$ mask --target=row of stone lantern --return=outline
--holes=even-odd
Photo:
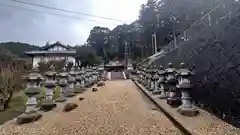
[[[36,68],[32,70],[33,71],[23,78],[27,81],[27,87],[25,93],[27,95],[28,99],[26,104],[26,108],[25,113],[19,117],[18,117],[17,121],[19,124],[23,123],[27,123],[36,120],[42,116],[41,114],[37,112],[37,94],[38,96],[42,92],[43,88],[41,87],[40,82],[41,82],[46,90],[46,98],[41,101],[40,108],[41,109],[45,111],[48,111],[55,107],[56,107],[56,105],[55,101],[58,102],[63,102],[67,100],[67,97],[72,97],[76,95],[76,93],[80,93],[86,90],[85,86],[91,86],[96,83],[97,83],[99,76],[99,74],[96,67],[87,67],[86,69],[78,67],[76,68],[71,68],[70,72],[67,72],[66,68],[63,68],[61,72],[57,74],[57,71],[56,73],[52,67],[52,71],[47,71],[45,74],[45,80],[42,75],[38,73],[38,71]],[[54,91],[54,90],[58,85],[60,88],[60,94],[59,98],[54,101],[53,99]],[[56,77],[58,77],[59,81],[56,80]]]
[[[194,116],[198,114],[198,112],[196,108],[192,105],[192,102],[190,94],[189,94],[192,87],[191,83],[190,78],[193,74],[190,70],[186,68],[185,64],[183,63],[180,64],[180,69],[178,70],[174,68],[172,63],[168,63],[168,66],[165,70],[163,66],[155,67],[157,66],[152,66],[148,69],[139,67],[137,70],[137,72],[139,79],[139,83],[146,87],[148,91],[152,92],[152,94],[157,95],[158,95],[158,98],[162,99],[166,99],[167,104],[168,104],[172,107],[178,107],[177,111],[183,115],[190,116]]]

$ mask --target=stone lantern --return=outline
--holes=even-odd
[[[150,89],[151,87],[151,69],[147,69],[147,76],[146,74],[147,78],[147,86],[146,84],[147,89]]]
[[[158,72],[159,78],[158,82],[160,87],[160,93],[159,98],[162,99],[166,99],[167,97],[165,83],[166,79],[165,75],[166,77],[166,71],[165,71],[163,66],[160,66]]]
[[[100,64],[98,67],[99,75],[100,73],[100,78],[103,79],[105,74],[104,71],[104,64]]]
[[[143,75],[142,72],[142,68],[140,66],[139,68],[135,68],[137,69],[136,73],[138,81],[137,79],[137,81],[141,84],[142,84],[142,79]]]
[[[93,80],[93,84],[96,84],[97,82],[97,73],[95,67],[93,67],[92,76]]]
[[[76,74],[75,81],[76,79],[75,89],[79,89],[81,84],[81,73],[80,75],[81,71],[80,67],[78,67],[74,70],[76,70],[75,73]]]
[[[85,87],[87,88],[91,87],[90,80],[90,74],[89,69],[86,69],[85,72],[86,72],[85,77]]]
[[[98,72],[95,67],[93,72],[94,78],[94,83],[95,85],[98,81]]]
[[[181,97],[182,105],[176,110],[183,115],[188,116],[195,116],[199,113],[197,109],[194,107],[193,107],[190,94],[189,93],[192,87],[189,77],[193,75],[193,73],[186,68],[184,63],[181,63],[180,66],[180,70],[178,72],[179,78],[179,82],[177,86],[177,88],[181,90]]]
[[[135,80],[133,81],[137,81],[140,82],[141,78],[142,74],[141,76],[141,71],[139,67],[138,67],[133,71],[137,71],[135,73],[137,78],[132,78]]]
[[[176,84],[178,83],[177,76],[176,78],[177,72],[175,68],[174,69],[172,63],[168,63],[168,68],[166,70],[166,82],[168,87],[169,93],[167,100],[167,104],[168,104],[173,107],[179,106],[181,103],[181,102],[178,96],[177,97]]]
[[[80,71],[77,72],[76,79],[76,91],[77,93],[81,93],[85,91],[86,89],[84,85],[84,71],[79,68],[77,69]]]
[[[156,66],[155,65],[151,67],[150,70],[150,74],[149,79],[150,77],[150,86],[149,91],[154,91],[155,84],[154,75],[156,72]]]
[[[157,72],[157,76],[154,76],[158,78],[157,79],[156,85],[158,85],[158,89],[155,89],[153,93],[154,94],[162,94],[160,96],[163,94],[165,94],[165,91],[162,90],[164,90],[164,86],[163,85],[165,81],[165,77],[164,76],[165,72],[163,66],[160,65],[158,71]]]
[[[140,73],[139,78],[140,76],[139,80],[141,84],[143,84],[144,76],[144,68],[142,67],[139,69]]]
[[[100,73],[100,72],[96,66],[96,70],[95,68],[96,72],[96,74],[97,84],[100,80],[101,82]]]
[[[56,102],[63,102],[67,100],[65,96],[65,95],[67,91],[68,82],[67,81],[68,76],[68,72],[67,72],[65,67],[61,70],[63,71],[59,73],[59,83],[58,83],[60,87],[60,96],[57,100],[56,98]]]
[[[56,105],[53,100],[54,89],[56,88],[56,80],[53,78],[55,78],[57,74],[54,70],[54,68],[51,69],[54,71],[49,71],[45,73],[46,78],[46,82],[45,80],[44,86],[46,90],[46,98],[45,100],[41,102],[41,109],[47,111],[51,110],[52,108],[56,107]]]
[[[41,78],[42,78],[41,74],[39,74],[37,69],[33,69],[31,73],[27,76],[26,81],[27,79],[27,87],[25,93],[28,97],[26,111],[24,112],[30,112],[37,108],[36,107],[37,103],[36,96],[42,92],[42,91],[41,87],[37,85]]]
[[[153,94],[157,94],[159,90],[158,82],[159,78],[159,76],[157,70],[158,69],[153,69],[152,73],[153,72],[152,78],[153,88],[152,92],[153,90]]]
[[[33,69],[33,71],[27,76],[22,79],[25,79],[27,82],[27,87],[25,93],[27,95],[28,99],[26,105],[26,109],[24,113],[16,119],[18,124],[22,124],[32,122],[37,120],[42,116],[39,112],[38,114],[36,107],[38,103],[37,102],[37,95],[41,93],[42,91],[41,87],[38,84],[38,83],[42,77],[37,71],[37,69]]]
[[[82,73],[81,78],[81,87],[85,87],[86,83],[86,72],[84,68],[82,68],[81,73]]]
[[[146,68],[144,68],[143,75],[143,86],[147,87],[147,84],[148,80],[147,82],[148,78],[148,73]]]
[[[74,67],[72,67],[69,73],[68,80],[68,85],[69,83],[68,87],[69,85],[68,90],[66,94],[67,97],[72,97],[76,95],[74,92],[75,92],[75,81],[76,83],[75,76],[75,72]]]
[[[147,80],[148,76],[147,69],[145,67],[143,70],[143,86],[147,87],[145,86],[147,86]]]
[[[93,69],[92,71],[91,66],[88,70],[89,75],[88,73],[89,77],[88,78],[90,87],[93,86],[94,81],[93,78]]]

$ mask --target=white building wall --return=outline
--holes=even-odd
[[[34,56],[33,59],[33,64],[32,62],[33,66],[34,67],[38,67],[38,63],[42,61],[47,62],[53,60],[62,60],[66,59],[66,63],[72,62],[75,66],[76,61],[74,57],[70,56],[64,57],[54,56],[56,57],[50,56],[52,57],[47,56],[43,57],[44,56]]]
[[[38,63],[41,61],[41,57],[37,56],[33,57],[33,67],[38,67]]]
[[[63,51],[67,49],[61,46],[55,46],[52,48],[48,49],[48,51]]]
[[[74,57],[70,56],[67,57],[67,62],[72,62],[75,66],[76,62],[76,61]]]

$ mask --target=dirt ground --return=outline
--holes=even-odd
[[[8,122],[0,127],[1,135],[181,135],[180,131],[159,111],[156,108],[150,101],[143,96],[132,81],[128,80],[121,80],[117,81],[111,81],[107,82],[106,86],[99,88],[97,92],[93,92],[90,90],[78,96],[68,100],[68,102],[73,102],[78,104],[78,108],[70,112],[66,113],[62,112],[62,110],[64,103],[58,104],[58,107],[51,112],[47,112],[43,113],[43,117],[38,121],[33,123],[22,125],[23,126],[16,125],[15,121]],[[85,99],[81,101],[77,100],[79,96],[83,96]]]

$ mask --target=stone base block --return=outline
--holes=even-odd
[[[85,85],[86,88],[91,88],[91,87],[90,83],[86,84]]]
[[[161,93],[158,98],[161,99],[167,99],[169,97],[165,94]]]
[[[65,97],[61,97],[61,95],[59,98],[54,101],[59,102],[65,102],[67,99]]]
[[[33,122],[38,120],[43,116],[39,113],[36,112],[32,113],[25,114],[27,113],[25,113],[18,117],[16,121],[18,123],[16,124],[20,124],[19,125]]]
[[[199,112],[196,108],[192,107],[188,108],[189,107],[180,106],[177,110],[177,112],[183,115],[184,116],[193,117],[198,115],[199,113]]]
[[[148,91],[154,91],[154,89],[153,88],[149,88]]]
[[[40,106],[40,110],[47,111],[49,111],[56,107],[56,104],[52,101],[42,101]]]
[[[140,82],[138,81],[140,80],[135,77],[133,77],[132,79],[133,81],[137,81]]]
[[[78,107],[78,105],[74,103],[68,103],[64,106],[63,111],[63,112],[67,112],[71,111],[76,108]]]
[[[100,87],[105,86],[105,83],[103,82],[99,82],[97,85],[97,87]]]
[[[181,104],[181,100],[174,98],[176,99],[167,98],[167,104],[174,108],[179,107]]]
[[[82,93],[86,91],[86,88],[82,87],[78,87],[80,88],[76,88],[74,92],[75,93],[77,94]]]
[[[157,95],[161,94],[161,91],[156,90],[152,92],[153,95]]]
[[[76,96],[76,94],[72,92],[67,92],[65,96],[68,97],[72,97]]]
[[[91,87],[95,84],[92,82],[89,84],[90,86]]]

